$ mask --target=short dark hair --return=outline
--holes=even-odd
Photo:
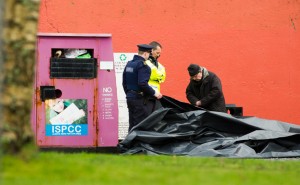
[[[149,45],[153,46],[153,49],[156,49],[158,45],[162,50],[162,48],[161,44],[156,41],[151,41],[153,42],[149,43]]]

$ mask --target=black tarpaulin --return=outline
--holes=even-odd
[[[164,108],[157,110],[130,131],[124,140],[118,146],[121,151],[126,154],[136,154],[140,153],[156,155],[156,154],[173,155],[202,156],[226,157],[239,158],[275,158],[300,157],[300,126],[275,120],[270,120],[253,117],[235,117],[226,113],[202,110],[189,104],[178,101],[168,96],[164,96],[161,101]]]

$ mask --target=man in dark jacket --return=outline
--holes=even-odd
[[[186,96],[190,103],[195,106],[204,108],[204,109],[212,111],[226,112],[225,99],[222,91],[222,87],[221,82],[217,75],[207,70],[207,69],[196,64],[190,64],[188,68],[188,70],[190,77],[190,82],[187,87],[186,90]]]

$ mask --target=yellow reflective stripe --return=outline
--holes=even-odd
[[[157,67],[149,60],[147,60],[146,63],[151,69],[151,71],[154,67],[155,68]]]
[[[159,85],[158,81],[153,81],[151,79],[148,83],[155,91],[159,91],[160,93],[160,83]]]

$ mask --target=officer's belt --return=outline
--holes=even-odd
[[[132,93],[143,95],[144,93],[140,91],[130,90],[128,90],[127,93],[131,92]]]

